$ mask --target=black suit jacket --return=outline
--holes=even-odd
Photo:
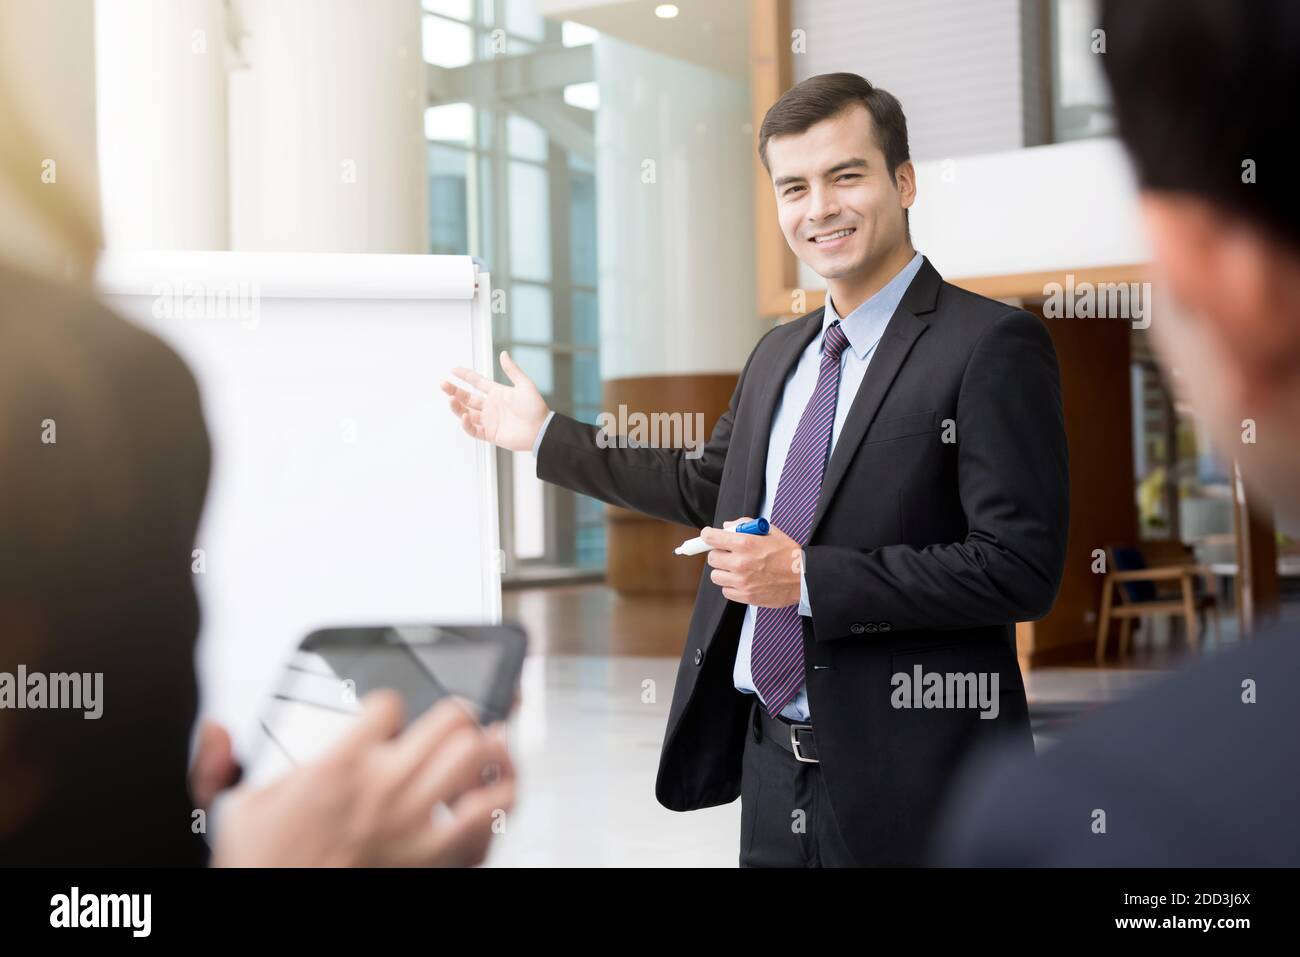
[[[946,284],[926,259],[885,330],[828,462],[806,552],[806,577],[812,616],[803,620],[807,689],[822,771],[841,833],[860,864],[918,864],[939,801],[960,758],[985,741],[1005,738],[1032,752],[1025,697],[1015,653],[1014,622],[1042,617],[1054,602],[1063,566],[1068,517],[1067,457],[1058,369],[1050,335],[1035,316]],[[556,414],[538,450],[537,476],[601,500],[696,528],[755,513],[761,505],[770,425],[787,376],[822,326],[822,309],[764,334],[747,361],[731,401],[698,459],[670,449],[600,447],[597,428]],[[732,802],[739,794],[743,740],[751,697],[735,691],[731,677],[745,606],[725,599],[704,569],[674,691],[656,784],[657,798],[668,809],[687,810]],[[1001,706],[996,719],[981,719],[974,709],[899,709],[891,706],[892,674],[911,671],[916,663],[926,672],[997,672]]]
[[[193,657],[200,618],[190,557],[209,478],[209,445],[195,381],[177,355],[161,341],[77,292],[0,267],[0,673],[102,673],[102,717],[86,721],[80,709],[0,710],[0,866],[201,865],[207,861],[207,844],[194,830],[193,806],[187,783],[189,742],[199,700]],[[46,418],[56,425],[54,444],[40,441]]]

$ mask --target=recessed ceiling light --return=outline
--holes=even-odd
[[[655,15],[660,18],[669,19],[676,17],[679,11],[675,4],[658,4],[655,9]]]

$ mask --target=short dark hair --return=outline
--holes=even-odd
[[[1191,193],[1211,201],[1225,211],[1254,222],[1293,247],[1300,248],[1300,192],[1290,183],[1294,158],[1289,149],[1294,107],[1288,102],[1300,87],[1300,5],[1292,0],[1252,0],[1249,4],[1207,0],[1104,0],[1100,20],[1106,46],[1101,58],[1112,91],[1118,132],[1134,161],[1139,184],[1148,189]],[[1258,181],[1243,182],[1244,164],[1251,159],[1258,167]]]
[[[854,73],[840,72],[813,76],[799,83],[786,92],[768,110],[761,125],[758,143],[759,157],[770,174],[766,150],[770,137],[803,133],[817,123],[830,118],[856,103],[864,105],[872,117],[878,144],[884,155],[891,180],[900,165],[910,159],[906,119],[899,100],[888,92],[873,85],[863,77]]]

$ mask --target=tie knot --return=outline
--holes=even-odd
[[[848,339],[841,326],[840,321],[836,320],[827,328],[824,339],[824,349],[826,353],[838,359],[849,343]]]

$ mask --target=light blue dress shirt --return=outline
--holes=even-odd
[[[821,354],[826,328],[839,319],[850,344],[841,355],[840,377],[831,440],[832,451],[877,346],[904,294],[924,260],[918,252],[909,263],[883,287],[844,318],[838,315],[828,294],[820,333],[806,347],[786,380],[783,392],[774,412],[769,438],[762,505],[756,517],[770,517],[781,473],[800,418],[815,389],[821,362]],[[750,605],[746,609],[733,670],[733,681],[736,688],[744,693],[757,693],[751,673],[751,654],[757,607]],[[805,684],[782,712],[785,717],[798,721],[807,721],[811,717]],[[811,616],[806,580],[801,573],[800,615]]]
[[[841,371],[831,442],[832,450],[880,339],[909,285],[922,265],[923,257],[919,252],[888,283],[845,318],[838,317],[828,293],[821,331],[806,347],[787,379],[772,419],[766,463],[764,496],[760,510],[754,517],[770,517],[782,469],[799,420],[816,386],[825,329],[839,319],[850,344],[841,355]],[[743,693],[757,693],[751,674],[751,651],[757,606],[747,606],[733,670],[733,683]],[[805,685],[781,713],[792,720],[805,721],[811,718]],[[800,615],[811,616],[806,580],[801,574]],[[554,410],[545,419],[532,448],[535,459]]]
[[[545,418],[532,447],[532,453],[535,460],[537,457],[539,448],[545,433],[553,416],[555,415],[555,411],[551,410]]]

